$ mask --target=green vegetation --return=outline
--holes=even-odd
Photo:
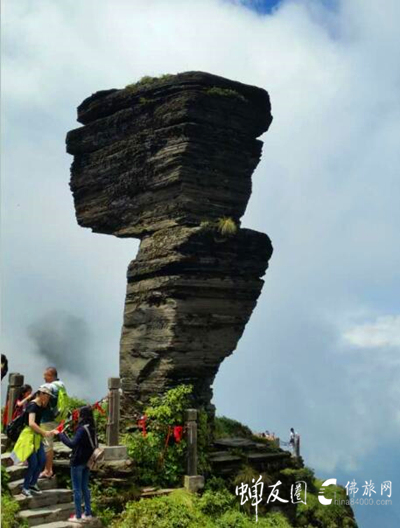
[[[210,220],[204,220],[200,223],[200,227],[205,230],[213,232],[225,238],[232,236],[236,234],[238,230],[238,226],[232,218],[228,217],[222,217],[214,221]]]
[[[141,431],[126,434],[122,437],[135,468],[134,482],[95,479],[91,481],[92,504],[95,515],[100,518],[104,526],[115,528],[148,528],[184,528],[188,527],[217,528],[250,528],[254,526],[261,528],[357,528],[350,506],[333,504],[328,507],[321,505],[318,500],[318,493],[323,481],[316,480],[312,470],[301,466],[301,460],[290,458],[261,474],[264,488],[264,497],[258,508],[258,523],[255,522],[255,511],[249,500],[242,507],[235,493],[235,488],[243,483],[251,487],[260,475],[253,467],[245,463],[246,455],[244,451],[236,448],[244,463],[239,471],[224,478],[212,476],[208,462],[208,448],[210,444],[210,425],[205,410],[199,410],[198,436],[199,473],[206,475],[206,488],[202,494],[191,494],[182,489],[182,480],[185,472],[187,448],[185,434],[179,442],[174,439],[173,428],[185,424],[185,411],[193,405],[193,388],[189,385],[180,385],[159,396],[153,397],[144,412],[146,416],[146,435]],[[280,496],[289,497],[292,484],[301,481],[307,482],[307,504],[300,503],[292,514],[295,518],[290,522],[283,514],[273,511],[275,504],[266,504],[271,485],[281,480]],[[261,442],[248,427],[235,420],[223,416],[214,418],[214,434],[216,438],[239,437]],[[9,493],[2,493],[2,527],[15,528],[22,525],[15,522],[18,506]],[[140,486],[171,487],[178,488],[171,495],[140,499]],[[346,499],[345,489],[331,485],[324,493],[327,498]],[[69,410],[78,408],[87,402],[69,397]],[[105,428],[105,417],[95,410],[98,428]],[[6,487],[8,475],[2,467],[2,482]],[[279,450],[272,442],[264,439],[272,451]]]
[[[322,505],[318,500],[318,490],[322,487],[323,481],[318,479],[314,479],[313,484],[314,493],[307,492],[306,504],[301,503],[298,505],[296,519],[296,526],[309,528],[312,527],[337,528],[357,528],[351,508],[345,504],[335,504],[335,499],[341,501],[348,500],[345,489],[341,487],[332,485],[325,488],[324,497],[333,499],[332,503],[328,506]]]
[[[223,217],[218,220],[218,222],[217,227],[222,236],[231,236],[236,234],[238,229],[238,228],[235,222],[232,218],[227,217]]]
[[[70,413],[75,410],[79,409],[81,407],[88,405],[88,402],[82,399],[72,396],[67,395],[66,400],[66,406],[68,413]]]
[[[24,525],[21,524],[21,520],[17,519],[17,515],[19,510],[19,506],[10,494],[6,494],[2,489],[1,502],[1,524],[2,528],[19,528]]]
[[[175,77],[175,75],[169,74],[164,74],[157,77],[149,76],[143,76],[138,82],[129,84],[125,88],[127,91],[135,92],[140,89],[146,87],[150,87],[160,82],[171,80]]]
[[[234,97],[243,101],[246,101],[246,98],[241,94],[235,90],[226,88],[222,88],[214,86],[206,90],[207,94],[220,96],[227,97]]]
[[[223,416],[221,417],[216,417],[214,423],[215,430],[214,433],[216,438],[240,437],[245,438],[252,439],[253,434],[249,427],[235,420]]]
[[[320,490],[316,488],[316,484],[315,477],[313,470],[307,467],[300,468],[287,468],[281,471],[281,476],[290,482],[297,482],[302,481],[306,482],[308,492],[314,493]]]
[[[117,518],[125,509],[127,502],[138,499],[140,495],[140,490],[134,485],[118,489],[111,485],[104,486],[104,483],[95,480],[90,483],[92,507],[94,515],[99,518],[106,527],[110,526],[113,520]]]
[[[25,522],[17,518],[17,515],[20,509],[18,504],[11,494],[8,487],[8,483],[10,478],[8,473],[7,473],[6,469],[2,464],[1,469],[1,528],[22,528],[28,525]]]
[[[145,409],[144,413],[147,418],[147,432],[145,436],[139,431],[124,435],[122,442],[127,446],[129,455],[135,464],[136,478],[137,483],[142,485],[163,486],[181,486],[186,462],[186,441],[184,435],[179,443],[174,440],[173,431],[173,426],[183,426],[185,420],[184,413],[186,409],[190,407],[191,397],[193,388],[189,385],[181,385],[168,391],[164,395],[155,397],[150,400],[150,405]],[[203,438],[201,431],[207,431],[207,427],[203,425],[199,430],[200,443],[205,446],[208,442]]]
[[[170,426],[179,424],[183,424],[185,418],[184,413],[186,409],[190,406],[191,396],[194,388],[190,385],[180,385],[175,388],[171,389],[161,396],[156,396],[150,399],[150,405],[146,408],[145,413],[149,420],[155,422],[160,426]]]
[[[255,526],[262,528],[291,528],[289,524],[283,515],[276,513],[269,513],[264,517],[260,517],[256,526],[254,516],[249,516],[239,511],[239,503],[236,497],[225,490],[216,491],[206,490],[201,497],[182,490],[176,490],[170,495],[149,500],[143,499],[137,502],[128,503],[126,510],[119,519],[114,521],[111,528],[130,528],[134,526],[138,528],[187,528],[197,527],[208,528],[251,528]]]

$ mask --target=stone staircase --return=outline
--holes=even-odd
[[[26,521],[29,526],[33,526],[39,528],[76,528],[77,523],[68,522],[69,516],[74,513],[73,495],[71,490],[59,488],[56,476],[51,479],[39,479],[38,484],[42,492],[40,495],[35,495],[31,498],[25,497],[21,492],[26,466],[18,465],[13,465],[5,468],[10,477],[8,485],[10,490],[20,507],[19,518]],[[84,522],[84,526],[88,526],[94,528],[99,528],[102,526],[98,518]],[[7,465],[9,458],[9,453],[4,453],[1,457],[2,464]],[[2,446],[3,444],[3,435],[2,436]]]
[[[232,437],[215,440],[209,457],[210,463],[214,474],[224,476],[237,473],[244,464],[252,466],[256,470],[261,472],[275,469],[283,469],[291,464],[292,458],[291,453],[274,446],[239,437]]]

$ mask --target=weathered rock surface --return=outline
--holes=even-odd
[[[150,396],[183,382],[193,384],[198,404],[209,405],[212,395],[211,386],[220,364],[235,349],[259,297],[272,248],[268,235],[239,227],[251,193],[251,176],[261,157],[262,142],[256,138],[267,130],[272,120],[267,91],[202,72],[188,72],[139,83],[124,89],[98,92],[84,101],[78,109],[78,120],[85,126],[67,133],[67,151],[75,156],[70,173],[78,223],[97,232],[141,239],[139,252],[128,268],[128,284],[120,353],[123,390],[132,404],[145,403]],[[239,228],[235,234],[222,236],[213,226],[220,218],[231,218]]]

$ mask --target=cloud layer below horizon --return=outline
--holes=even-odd
[[[65,132],[77,126],[75,108],[86,97],[97,90],[124,86],[144,76],[191,70],[203,70],[266,88],[271,96],[274,121],[264,140],[263,158],[253,177],[253,191],[243,225],[268,233],[275,248],[262,296],[236,352],[224,363],[214,385],[217,411],[246,422],[256,430],[270,429],[284,437],[292,425],[301,432],[306,462],[320,472],[362,475],[363,480],[374,478],[370,458],[383,449],[388,452],[386,478],[395,481],[392,442],[400,434],[399,390],[400,361],[399,300],[400,250],[399,166],[400,108],[398,94],[400,78],[398,21],[400,17],[400,3],[394,0],[377,3],[354,0],[324,3],[310,0],[283,1],[268,15],[259,15],[250,3],[207,0],[202,2],[99,0],[51,2],[51,0],[5,2],[3,9],[3,178],[2,182],[3,272],[3,349],[12,360],[12,369],[24,371],[29,361],[37,384],[45,361],[36,353],[28,328],[55,313],[69,314],[85,322],[85,349],[71,350],[71,360],[86,353],[92,370],[85,382],[73,373],[68,384],[77,395],[102,397],[108,376],[117,374],[119,333],[122,321],[126,267],[137,251],[137,242],[93,234],[77,226],[68,184],[71,159],[64,151]]]

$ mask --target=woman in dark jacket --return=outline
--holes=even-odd
[[[94,450],[94,446],[97,446],[97,439],[93,414],[92,407],[87,406],[80,408],[78,426],[75,435],[71,440],[65,433],[60,433],[59,438],[64,444],[72,449],[70,462],[75,508],[75,514],[69,518],[69,522],[82,522],[83,520],[92,518],[92,514],[90,501],[89,478],[90,471],[87,464]],[[84,514],[82,516],[82,495],[84,500],[85,508]]]

